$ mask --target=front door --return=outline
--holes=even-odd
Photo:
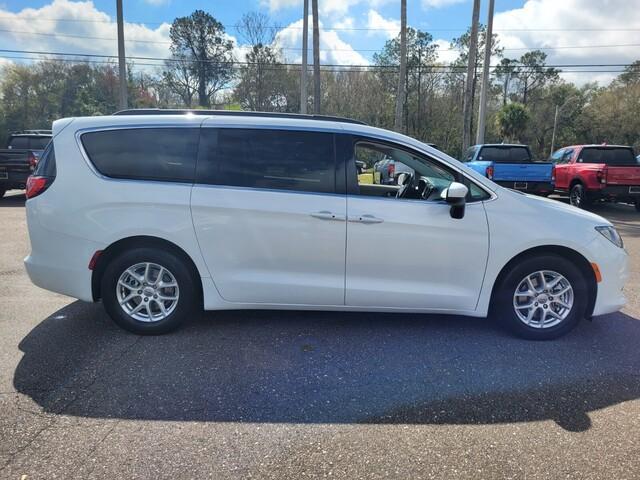
[[[347,216],[346,304],[350,306],[371,307],[386,307],[440,311],[475,311],[482,285],[488,255],[489,239],[487,220],[482,200],[488,198],[488,194],[456,172],[436,160],[402,146],[370,139],[354,138],[352,159],[366,162],[364,172],[348,184]],[[463,219],[453,219],[450,214],[450,206],[440,198],[440,194],[453,180],[466,182],[471,187]],[[377,185],[374,176],[367,173],[368,167],[384,154],[407,166],[407,170],[398,175],[394,185]]]
[[[344,280],[346,219],[346,200],[344,194],[336,194],[335,156],[333,134],[320,132],[233,128],[211,128],[205,123],[202,131],[196,183],[193,188],[191,201],[193,222],[200,247],[214,282],[221,296],[229,302],[298,305],[344,305]]]

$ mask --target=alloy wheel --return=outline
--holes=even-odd
[[[516,314],[520,321],[530,327],[544,329],[556,326],[568,317],[572,309],[574,301],[573,287],[566,277],[557,272],[549,270],[541,270],[527,275],[518,285],[513,296],[513,306]]]
[[[169,316],[175,309],[179,300],[179,287],[175,277],[168,269],[158,264],[149,262],[142,262],[129,267],[121,274],[116,285],[116,297],[119,304],[125,313],[134,319],[143,322],[158,322]]]

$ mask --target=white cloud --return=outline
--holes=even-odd
[[[171,0],[144,0],[144,2],[150,5],[154,6],[158,6],[167,5],[171,3]]]
[[[359,53],[353,49],[350,44],[341,39],[337,32],[330,30],[324,30],[320,22],[320,62],[326,64],[363,65],[369,64],[369,61]],[[296,63],[301,61],[302,54],[301,50],[302,40],[302,26],[303,20],[301,19],[280,30],[276,37],[276,45],[282,48],[287,59],[290,62]],[[312,40],[310,27],[309,36],[309,56],[311,59],[311,52]],[[311,25],[311,18],[308,23]]]
[[[640,43],[637,31],[632,31],[628,29],[640,29],[640,11],[636,2],[622,0],[606,2],[606,7],[601,0],[527,0],[521,8],[497,13],[494,22],[494,29],[499,35],[501,47],[505,47],[505,56],[516,59],[526,51],[509,49],[534,49],[538,47],[585,47],[583,48],[560,48],[544,50],[548,55],[547,63],[552,64],[608,64],[631,63],[640,57],[638,46],[596,47],[600,45],[624,45]],[[596,80],[606,83],[614,77],[615,73],[567,73],[562,76],[568,80],[581,84]],[[567,67],[568,71],[579,69]]]
[[[331,28],[336,29],[348,29],[346,30],[353,29],[355,26],[355,21],[353,17],[351,17],[347,16],[339,20],[334,23],[333,24]]]
[[[442,8],[450,6],[454,4],[463,3],[468,0],[422,0],[422,5],[425,9],[432,8]]]
[[[398,0],[319,0],[319,15],[325,15],[342,16],[347,14],[353,6],[360,4],[375,8],[388,3],[399,3]],[[295,7],[299,9],[301,15],[303,11],[303,0],[261,0],[261,4],[268,7],[271,12]],[[309,0],[309,11],[311,11],[311,0]]]
[[[0,30],[9,30],[0,32],[0,41],[7,49],[109,55],[117,55],[117,32],[115,19],[97,9],[91,1],[77,2],[66,0],[54,0],[51,4],[38,8],[26,8],[16,13],[0,8]],[[145,25],[125,22],[125,44],[127,56],[138,57],[153,57],[166,58],[169,54],[169,23],[163,23],[155,28],[150,28]],[[133,60],[139,63],[150,63],[145,60]]]
[[[375,10],[372,9],[368,11],[367,20],[367,28],[372,29],[367,33],[370,35],[381,35],[389,39],[395,38],[398,34],[400,30],[400,21],[398,20],[385,18]]]
[[[438,39],[433,42],[438,45],[437,56],[437,63],[449,64],[456,60],[459,56],[459,52],[452,48],[451,42],[442,39]]]

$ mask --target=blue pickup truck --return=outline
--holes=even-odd
[[[546,162],[537,162],[533,161],[530,149],[527,145],[509,144],[484,144],[470,147],[465,154],[462,161],[470,168],[505,187],[545,196],[551,194],[554,190],[553,164]]]

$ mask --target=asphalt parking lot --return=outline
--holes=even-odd
[[[88,304],[39,289],[31,284],[21,264],[29,249],[22,193],[16,192],[0,203],[0,479],[72,478],[296,478],[579,478],[638,479],[640,475],[640,213],[630,206],[599,206],[593,210],[615,222],[630,254],[632,272],[627,288],[629,303],[622,312],[584,322],[568,336],[554,342],[530,342],[511,337],[488,320],[457,317],[407,315],[245,311],[203,314],[177,333],[160,337],[137,337],[113,326],[100,305]]]

